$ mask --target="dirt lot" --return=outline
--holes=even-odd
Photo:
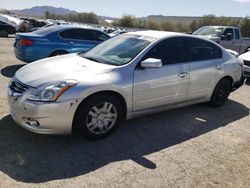
[[[13,52],[13,46],[14,38],[0,39],[0,116],[0,187],[76,187],[223,187],[227,188],[250,187],[250,118],[249,114],[250,102],[250,82],[232,94],[224,107],[216,109],[211,108],[205,104],[201,104],[164,112],[140,118],[125,122],[114,134],[107,138],[97,141],[90,141],[71,136],[44,136],[31,133],[17,126],[10,117],[6,97],[6,88],[10,78],[14,75],[15,71],[24,64],[16,59]]]

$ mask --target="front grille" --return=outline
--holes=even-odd
[[[250,66],[250,61],[248,61],[244,60],[244,65],[249,66]]]
[[[10,84],[9,86],[10,90],[14,93],[17,93],[22,94],[29,89],[29,86],[26,85],[15,79],[13,79]]]

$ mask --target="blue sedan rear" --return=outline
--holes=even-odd
[[[14,46],[15,50],[15,54],[17,58],[25,62],[30,62],[34,61],[48,57],[70,53],[80,52],[84,52],[94,47],[100,43],[110,38],[107,34],[99,30],[91,28],[86,28],[78,26],[72,26],[66,25],[68,26],[53,26],[35,31],[31,33],[17,33],[15,42]]]

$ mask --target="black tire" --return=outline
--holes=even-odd
[[[111,95],[105,94],[98,94],[92,96],[81,103],[78,108],[75,114],[73,123],[72,132],[75,134],[82,135],[86,138],[89,139],[94,140],[106,137],[107,136],[113,132],[117,127],[122,119],[122,108],[121,104],[118,99]],[[117,114],[115,122],[110,129],[106,132],[102,134],[96,134],[90,131],[88,127],[87,126],[87,122],[90,120],[87,118],[91,117],[87,114],[89,114],[93,107],[100,105],[101,105],[106,102],[110,103],[115,106]],[[97,131],[98,131],[99,127],[96,127]]]
[[[210,100],[210,103],[212,107],[221,107],[227,100],[232,90],[232,85],[230,80],[225,78],[221,80],[220,80],[216,87],[215,88],[213,92],[212,96]]]
[[[68,52],[63,50],[58,50],[53,52],[48,56],[50,57],[54,57],[55,56],[68,54]]]
[[[8,35],[8,31],[4,29],[1,29],[0,32],[0,36],[2,37],[6,37],[7,39]]]

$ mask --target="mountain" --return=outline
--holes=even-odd
[[[44,16],[45,12],[48,11],[51,13],[62,15],[67,14],[77,14],[77,12],[69,9],[52,7],[53,6],[36,6],[28,9],[16,10],[11,11],[14,12],[18,14],[28,15],[33,16]]]

